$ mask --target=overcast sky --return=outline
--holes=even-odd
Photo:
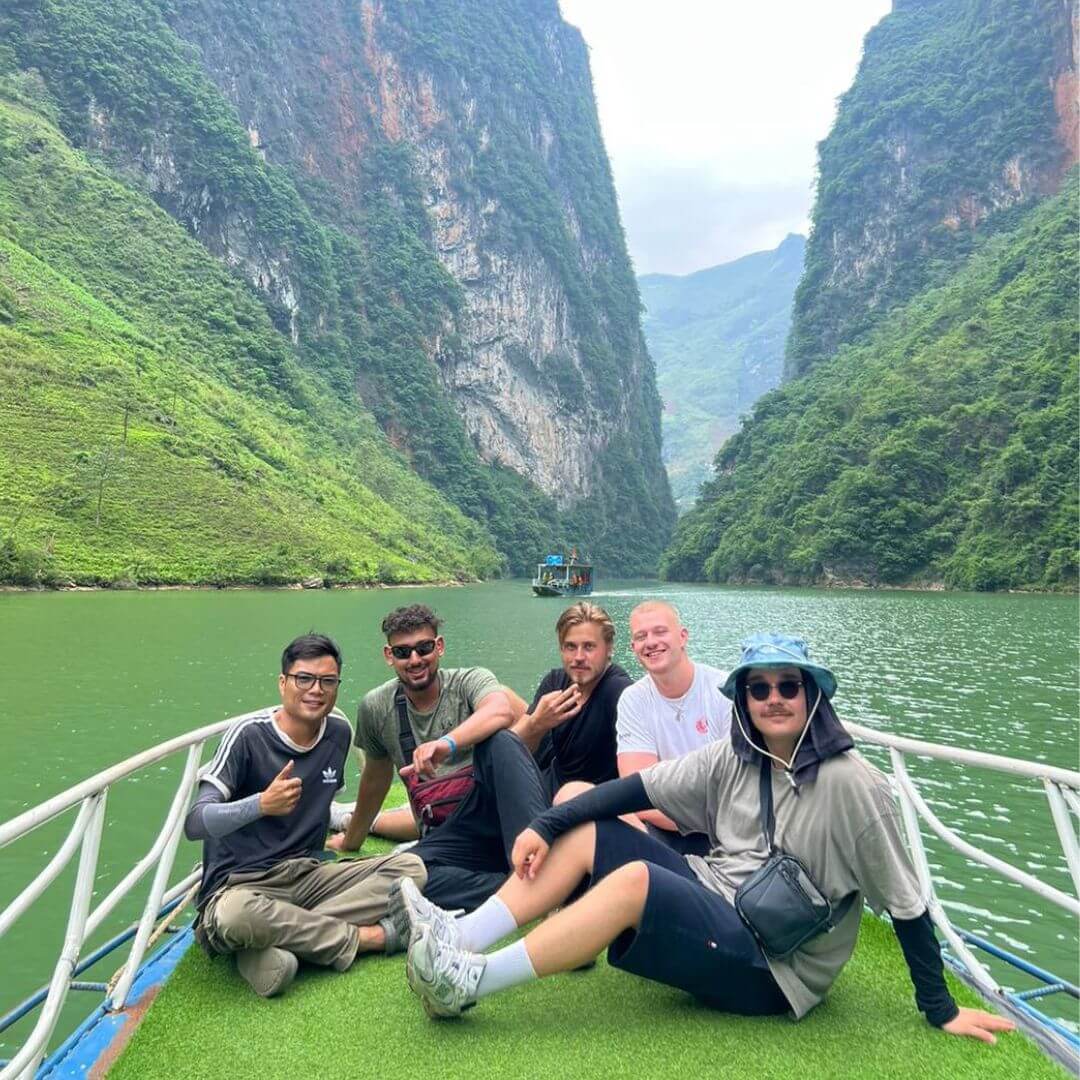
[[[807,232],[818,141],[826,135],[834,118],[836,99],[849,86],[859,63],[863,36],[891,7],[890,0],[767,0],[751,3],[697,0],[559,0],[564,19],[579,28],[588,42],[602,128],[615,179],[624,225],[636,271],[684,274],[777,245],[788,232]]]

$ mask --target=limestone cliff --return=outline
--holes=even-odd
[[[681,518],[660,572],[673,579],[782,584],[941,585],[966,589],[1077,589],[1077,207],[1076,154],[1072,7],[1057,0],[901,0],[867,37],[861,66],[821,149],[818,191],[787,351],[787,380],[762,398],[715,459],[715,477],[703,487],[695,508]]]
[[[1078,160],[1074,5],[1068,0],[906,0],[868,34],[855,83],[841,99],[835,126],[820,146],[818,192],[803,278],[797,292],[784,372],[790,379],[833,353],[840,344],[860,339],[887,311],[928,285],[942,282],[969,252],[979,233],[1010,225],[1009,212],[1057,191],[1069,167]]]
[[[105,12],[73,0],[52,4],[21,0],[30,18],[18,44],[24,66],[38,67],[61,102],[68,136],[99,153],[122,177],[144,189],[262,294],[275,322],[317,372],[359,394],[415,469],[489,527],[519,570],[545,545],[569,540],[588,545],[609,570],[649,571],[670,531],[675,512],[660,458],[659,399],[640,328],[639,304],[595,111],[586,48],[578,32],[561,21],[555,0],[367,0],[304,5],[286,0],[124,0]]]
[[[567,141],[585,135],[596,143],[594,164],[605,181],[584,44],[577,32],[560,21],[555,4],[523,4],[515,14],[531,23],[498,27],[520,43],[542,78],[561,82],[580,130],[569,132],[542,98],[532,98],[525,78],[516,88],[495,83],[501,72],[470,67],[467,55],[445,56],[454,31],[444,25],[440,50],[426,47],[444,14],[407,5],[365,0],[319,6],[270,3],[244,5],[244,23],[214,18],[211,6],[178,4],[170,21],[177,33],[200,48],[201,60],[268,161],[326,182],[346,207],[358,210],[368,178],[362,167],[365,151],[384,142],[408,146],[427,219],[432,250],[463,290],[464,310],[445,330],[460,335],[463,347],[445,348],[442,333],[429,342],[441,376],[483,458],[530,476],[564,508],[593,492],[598,457],[615,432],[626,428],[631,402],[651,376],[628,309],[600,314],[627,321],[632,350],[619,357],[621,387],[611,395],[582,392],[596,383],[575,321],[574,277],[587,288],[598,287],[597,265],[629,271],[623,248],[581,228]],[[570,280],[538,247],[499,233],[527,225],[499,186],[477,181],[486,159],[503,152],[492,139],[516,142],[558,205],[559,216],[549,223],[573,242],[565,245],[575,265]],[[593,184],[607,215],[618,222],[611,184]],[[475,32],[490,31],[491,16],[475,12]]]

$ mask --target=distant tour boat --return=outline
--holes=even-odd
[[[561,554],[553,554],[546,556],[545,560],[537,565],[537,572],[532,584],[532,591],[538,596],[586,596],[592,594],[593,584],[593,568],[590,564],[579,561],[575,550],[568,556]]]

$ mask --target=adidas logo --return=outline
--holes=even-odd
[[[337,773],[335,769],[330,766],[322,771],[323,784],[332,784],[337,782]]]

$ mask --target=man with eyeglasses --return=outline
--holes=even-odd
[[[387,639],[383,657],[396,676],[365,695],[358,710],[356,744],[365,755],[355,807],[344,833],[329,839],[330,847],[343,852],[360,848],[391,787],[396,770],[405,778],[443,776],[472,765],[473,784],[446,821],[428,827],[412,851],[422,859],[429,875],[425,892],[444,908],[473,910],[500,886],[509,870],[509,855],[518,832],[549,805],[537,765],[525,744],[508,729],[514,715],[509,697],[490,670],[478,667],[440,669],[446,645],[439,631],[441,620],[428,606],[417,604],[393,610],[381,624]],[[401,741],[402,710],[416,749],[407,755]]]
[[[225,733],[210,765],[205,770],[184,827],[187,839],[203,841],[203,877],[197,901],[196,937],[211,955],[235,954],[239,973],[260,996],[271,997],[284,991],[296,975],[299,960],[341,971],[347,970],[361,952],[395,950],[393,925],[387,920],[389,887],[404,874],[422,888],[427,877],[421,860],[407,852],[360,860],[325,861],[322,857],[332,798],[343,785],[351,732],[348,722],[334,707],[340,683],[341,655],[336,643],[321,634],[307,634],[292,641],[283,651],[279,684],[281,703],[244,716]]]

